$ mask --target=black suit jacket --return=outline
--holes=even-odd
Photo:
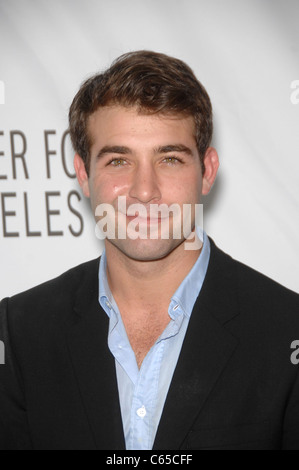
[[[291,363],[291,343],[299,338],[299,296],[224,254],[211,241],[211,257],[205,281],[195,304],[180,356],[169,391],[154,444],[154,449],[299,449],[299,367]],[[58,278],[26,292],[2,301],[0,305],[0,338],[5,344],[5,365],[0,365],[0,449],[95,449],[116,450],[125,448],[114,361],[107,345],[108,319],[98,302],[98,259],[76,267]]]

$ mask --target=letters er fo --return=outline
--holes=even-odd
[[[3,104],[5,104],[5,87],[4,82],[0,80],[0,105]]]
[[[6,364],[5,363],[5,349],[4,342],[2,341],[0,341],[0,365]]]

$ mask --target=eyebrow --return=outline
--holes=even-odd
[[[188,147],[182,144],[173,144],[175,145],[171,145],[161,146],[156,149],[155,148],[155,153],[161,154],[162,153],[166,153],[177,152],[184,153],[189,155],[193,155],[192,150]]]
[[[108,154],[121,154],[123,155],[131,153],[131,151],[128,147],[122,146],[104,146],[98,153],[96,158],[99,159],[105,155]]]
[[[173,152],[178,152],[187,154],[192,156],[193,154],[192,150],[188,147],[182,144],[174,144],[170,145],[160,146],[154,149],[154,154],[165,154]],[[115,145],[116,146],[104,146],[98,153],[96,158],[99,159],[107,154],[117,154],[124,155],[131,154],[132,150],[128,147]]]

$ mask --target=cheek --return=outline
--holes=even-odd
[[[194,193],[196,197],[196,202],[198,202],[199,203],[201,199],[202,191],[202,179],[198,180],[200,181],[196,181],[194,192]]]
[[[202,188],[202,183],[203,183],[202,179],[201,172],[197,171],[192,175],[190,177],[186,182],[186,186],[188,189],[190,196],[191,197],[193,202],[199,202],[201,196]]]
[[[190,175],[186,178],[180,178],[172,182],[172,184],[168,185],[167,192],[167,197],[171,200],[175,200],[172,202],[185,203],[198,203],[200,202],[202,187],[202,180],[199,175],[195,176],[190,176]]]
[[[116,179],[114,178],[112,179],[106,176],[105,178],[98,178],[94,179],[91,185],[91,200],[97,204],[102,203],[113,203],[118,196],[126,195],[128,191],[129,186],[125,179],[120,177]]]

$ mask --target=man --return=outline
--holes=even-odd
[[[121,56],[107,71],[86,81],[77,94],[70,109],[70,131],[76,153],[74,162],[77,177],[85,195],[89,197],[97,222],[106,233],[105,249],[100,259],[86,263],[41,286],[0,302],[1,338],[5,345],[5,365],[0,366],[0,441],[2,449],[299,449],[299,376],[292,346],[299,337],[299,299],[297,295],[231,258],[220,250],[197,225],[196,211],[202,194],[208,194],[215,179],[219,163],[216,150],[210,147],[212,132],[212,111],[209,97],[188,66],[177,59],[149,51],[138,51]],[[183,212],[188,207],[189,225]]]

